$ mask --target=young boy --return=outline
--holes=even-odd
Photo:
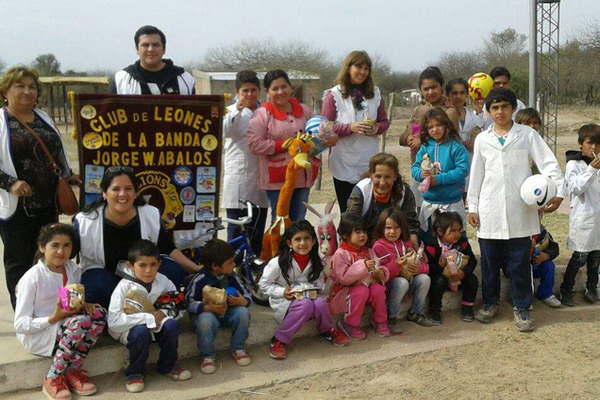
[[[598,297],[596,289],[598,282],[598,272],[600,261],[600,172],[600,126],[596,124],[586,124],[579,129],[578,140],[580,151],[569,151],[565,154],[567,160],[565,178],[567,191],[570,196],[570,203],[571,209],[569,221],[569,234],[567,244],[569,249],[573,250],[572,256],[567,266],[560,290],[561,300],[564,305],[573,307],[573,288],[577,272],[583,265],[587,264],[587,282],[584,297],[589,303],[598,303]]]
[[[509,275],[514,308],[514,321],[519,331],[530,331],[535,328],[529,314],[529,309],[532,299],[532,283],[530,263],[531,237],[540,232],[538,213],[536,209],[527,205],[520,197],[520,188],[524,180],[531,175],[530,158],[541,172],[553,180],[559,189],[558,196],[551,200],[545,208],[546,212],[554,211],[562,200],[563,177],[558,163],[554,155],[537,132],[530,128],[513,122],[512,115],[517,104],[516,97],[512,91],[502,88],[494,88],[488,96],[485,105],[493,121],[492,125],[476,137],[467,198],[469,207],[468,222],[477,229],[481,252],[483,309],[478,312],[475,318],[484,323],[489,323],[497,315],[500,290],[499,273],[501,266],[506,266]]]
[[[206,244],[202,251],[203,270],[195,276],[186,289],[186,298],[188,302],[188,312],[196,331],[197,337],[197,346],[202,358],[201,371],[206,374],[211,374],[216,371],[215,358],[216,353],[214,342],[219,327],[226,326],[232,329],[231,345],[232,357],[239,366],[245,366],[251,364],[251,359],[245,349],[245,343],[248,337],[250,315],[248,307],[251,303],[251,297],[233,271],[235,265],[234,258],[234,250],[224,241],[217,239],[213,239]],[[205,304],[203,300],[203,290],[205,286],[226,290],[227,297],[225,304]]]
[[[555,266],[553,261],[559,254],[559,245],[554,240],[550,233],[546,229],[544,225],[540,224],[540,234],[532,236],[532,247],[531,262],[534,280],[540,278],[540,282],[536,292],[536,297],[550,307],[557,308],[561,306],[561,302],[556,297],[553,293],[554,284]]]
[[[158,248],[150,240],[138,240],[129,249],[127,266],[122,270],[123,278],[118,284],[112,294],[108,314],[108,325],[110,335],[127,346],[129,353],[129,364],[125,371],[127,379],[126,388],[128,392],[141,392],[144,388],[144,377],[146,362],[149,355],[149,347],[154,337],[161,348],[157,366],[158,372],[176,381],[181,381],[191,379],[190,371],[176,367],[179,330],[178,321],[168,316],[166,311],[156,310],[153,306],[158,298],[164,293],[177,290],[174,285],[168,278],[158,272],[160,264],[160,256]],[[132,311],[131,304],[136,304],[140,310]]]
[[[501,88],[511,90],[510,83],[511,79],[511,75],[509,71],[506,67],[502,66],[497,66],[491,69],[489,74],[493,81],[493,88]],[[493,123],[492,119],[488,110],[484,109],[482,113],[483,117],[483,126],[485,130]],[[516,121],[516,116],[517,112],[526,108],[526,106],[520,99],[516,99],[516,105],[513,109],[512,119]]]
[[[240,200],[247,200],[252,202],[255,206],[253,210],[253,220],[247,227],[252,248],[255,254],[260,254],[261,250],[263,233],[265,229],[268,203],[265,192],[259,189],[257,183],[258,163],[257,156],[249,151],[246,132],[250,120],[253,116],[255,111],[260,105],[258,99],[260,84],[256,72],[248,70],[237,72],[235,84],[236,88],[236,99],[235,103],[227,107],[227,113],[223,119],[224,155],[223,192],[223,206],[226,210],[228,218],[235,219],[246,216],[246,206],[240,203]],[[231,240],[239,235],[240,227],[229,223],[227,230],[227,239]]]

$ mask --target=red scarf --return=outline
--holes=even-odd
[[[284,121],[287,119],[287,113],[281,110],[274,104],[270,102],[266,102],[261,105],[267,110],[267,112],[270,114],[277,120]],[[291,115],[296,118],[300,118],[304,115],[304,111],[299,101],[295,98],[291,98],[287,101],[291,104]]]
[[[294,252],[293,254],[293,258],[296,262],[298,265],[300,270],[303,271],[306,269],[310,260],[310,254],[302,255],[298,254]]]
[[[373,197],[376,203],[382,204],[386,204],[390,202],[391,195],[391,191],[386,194],[378,194],[373,188]]]
[[[348,243],[344,241],[343,240],[339,248],[341,248],[351,253],[354,262],[360,259],[368,259],[370,258],[369,251],[368,247],[364,246],[359,248]]]

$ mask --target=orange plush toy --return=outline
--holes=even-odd
[[[292,224],[289,215],[291,198],[295,188],[296,172],[300,169],[309,169],[311,165],[309,154],[314,147],[311,136],[298,131],[296,136],[285,141],[283,146],[288,152],[291,158],[287,165],[284,183],[280,190],[276,208],[276,213],[273,224],[268,228],[264,235],[262,249],[260,258],[265,261],[275,257],[278,253],[280,240],[286,229]]]

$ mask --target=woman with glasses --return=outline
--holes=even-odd
[[[42,226],[58,221],[56,198],[57,177],[42,147],[33,135],[26,129],[25,124],[35,131],[59,165],[61,175],[74,183],[78,181],[72,174],[66,159],[59,132],[49,116],[36,107],[40,91],[40,85],[36,71],[23,67],[15,67],[8,70],[0,80],[0,103],[5,104],[0,110],[0,236],[4,245],[4,265],[6,280],[12,306],[16,304],[15,289],[17,282],[33,264],[33,259],[36,248],[36,240]]]
[[[162,260],[159,271],[170,279],[178,288],[182,285],[186,274],[198,272],[201,268],[174,246],[171,235],[161,227],[160,211],[156,207],[146,204],[138,195],[138,182],[132,167],[107,167],[101,181],[102,199],[90,205],[75,216],[74,225],[80,241],[80,263],[83,270],[81,282],[86,287],[86,302],[97,303],[108,308],[111,294],[120,279],[116,274],[118,263],[128,259],[128,252],[132,244],[140,239],[150,240],[159,247],[161,254],[171,257]]]

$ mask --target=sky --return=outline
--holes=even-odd
[[[355,49],[363,49],[374,55],[382,56],[395,71],[418,70],[435,61],[445,52],[474,50],[482,47],[489,34],[511,27],[527,35],[529,28],[529,0],[294,0],[222,0],[218,1],[192,0],[155,0],[133,1],[97,0],[93,1],[69,0],[25,0],[0,0],[0,58],[6,65],[29,64],[38,54],[53,53],[61,63],[61,70],[117,70],[136,60],[133,35],[139,26],[148,24],[158,26],[167,36],[167,57],[182,65],[201,61],[206,49],[232,44],[242,39],[270,39],[278,41],[303,41],[314,47],[327,50],[335,60]],[[600,0],[562,0],[560,12],[561,42],[573,38],[595,17],[600,16]]]

